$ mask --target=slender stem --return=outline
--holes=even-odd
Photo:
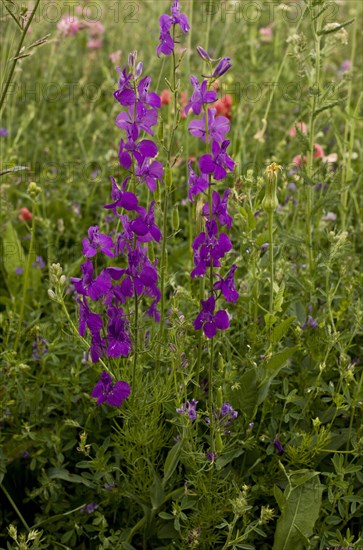
[[[19,59],[18,58],[21,52],[22,47],[29,28],[39,5],[40,0],[36,0],[36,3],[32,11],[25,27],[24,28],[11,66],[9,72],[5,85],[0,98],[0,112],[1,114],[6,95],[12,79],[16,65]]]
[[[17,514],[22,523],[27,531],[30,531],[30,528],[21,513],[11,496],[7,490],[1,482],[0,486],[6,496]]]
[[[33,200],[33,211],[31,231],[31,237],[28,255],[26,265],[23,284],[23,291],[18,324],[15,342],[14,347],[14,351],[17,351],[22,328],[24,317],[24,313],[27,296],[29,277],[31,266],[32,260],[32,256],[34,249],[35,236],[36,218],[36,204]]]
[[[274,246],[273,239],[273,220],[274,212],[271,208],[268,213],[268,222],[269,244],[269,258],[270,280],[270,288],[269,307],[269,311],[272,316],[273,311],[274,293],[274,257],[273,244]]]
[[[135,390],[136,384],[136,371],[138,356],[138,299],[137,294],[135,289],[134,294],[134,307],[135,311],[134,324],[134,353],[133,362],[132,383],[132,387],[134,395],[135,395],[134,388]]]

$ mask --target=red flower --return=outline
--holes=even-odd
[[[32,213],[26,208],[24,207],[19,210],[19,211],[18,219],[21,221],[30,221],[32,218]]]

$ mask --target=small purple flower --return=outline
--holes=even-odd
[[[8,135],[9,135],[7,130],[4,128],[0,128],[0,137],[8,137]]]
[[[224,116],[216,116],[216,108],[208,108],[208,135],[209,141],[213,140],[221,144],[225,139],[225,135],[229,132],[230,128],[230,122],[228,118]],[[192,120],[189,125],[188,129],[193,136],[201,138],[206,143],[206,118],[204,113],[202,119]]]
[[[114,92],[114,97],[118,100],[121,105],[126,106],[130,106],[134,104],[136,99],[136,95],[132,85],[130,81],[133,76],[131,72],[128,76],[125,67],[122,71],[118,66],[117,69],[120,75],[118,83],[119,89]]]
[[[32,355],[34,360],[38,362],[39,360],[40,362],[41,357],[48,353],[48,351],[47,342],[45,338],[41,338],[37,335],[34,339],[32,347],[33,349]]]
[[[225,310],[220,310],[214,313],[215,307],[215,300],[214,296],[210,296],[207,300],[201,300],[202,311],[198,315],[194,322],[194,326],[195,330],[199,330],[202,328],[205,335],[210,339],[214,337],[218,330],[225,330],[229,328],[229,316]]]
[[[107,329],[107,340],[108,346],[106,352],[109,357],[117,358],[121,356],[128,356],[132,348],[130,336],[128,330],[128,322],[125,316],[124,316],[122,308],[109,307],[108,310],[109,321]]]
[[[282,455],[285,451],[284,448],[276,436],[273,442],[275,448],[278,453],[278,454]]]
[[[208,451],[207,450],[206,455],[207,460],[213,464],[215,461],[217,456],[214,452],[210,451]]]
[[[212,59],[209,55],[207,51],[202,47],[198,45],[196,49],[198,54],[204,61],[211,62],[212,60]]]
[[[32,263],[32,267],[42,269],[45,267],[45,263],[42,257],[43,256],[37,256],[35,261]]]
[[[173,52],[175,44],[173,38],[171,37],[170,30],[172,25],[179,25],[182,31],[185,35],[190,29],[188,19],[186,15],[181,13],[180,12],[179,0],[174,0],[173,4],[171,8],[171,16],[165,14],[161,15],[159,20],[160,26],[160,34],[159,38],[160,42],[156,50],[158,57],[161,53],[164,55],[169,55]]]
[[[191,421],[195,421],[197,417],[196,407],[198,403],[199,402],[193,399],[192,400],[182,404],[181,408],[177,408],[176,411],[178,414],[187,415]]]
[[[161,100],[159,96],[154,92],[149,93],[149,89],[151,82],[151,77],[145,77],[141,79],[138,85],[139,99],[140,102],[146,105],[160,109],[161,105]]]
[[[81,507],[83,508],[79,511],[82,513],[86,513],[90,514],[94,512],[98,507],[99,506],[95,503],[93,502]]]
[[[24,272],[24,269],[21,267],[16,267],[15,270],[16,275],[17,275],[21,276]]]
[[[82,239],[83,249],[83,253],[87,258],[91,258],[97,254],[98,249],[104,254],[110,257],[114,257],[114,252],[110,249],[114,248],[114,244],[112,238],[104,234],[99,232],[99,226],[91,226],[88,231],[88,239],[86,238]]]
[[[119,407],[126,398],[130,395],[131,389],[128,383],[123,381],[118,381],[113,384],[111,376],[105,371],[103,371],[100,376],[100,380],[99,381],[94,388],[91,395],[92,397],[97,399],[97,404],[100,405],[105,402],[110,405],[115,407]]]
[[[214,191],[212,197],[212,216],[216,217],[218,221],[221,225],[225,225],[229,230],[232,225],[232,217],[228,213],[228,199],[231,192],[231,189],[226,189],[223,194],[222,199],[217,191]],[[203,216],[210,220],[210,210],[209,205],[207,202],[203,207],[202,212]]]
[[[215,274],[221,279],[214,284],[214,290],[221,290],[222,294],[227,302],[237,302],[239,294],[235,287],[234,280],[234,273],[238,267],[234,264],[233,264],[229,272],[225,278],[222,278],[219,274]]]
[[[310,315],[309,314],[305,323],[300,327],[304,330],[308,328],[308,327],[313,328],[318,328],[319,326],[318,322]]]
[[[219,234],[218,239],[216,236],[218,233],[217,223],[213,220],[206,222],[207,232],[202,232],[197,236],[192,245],[194,252],[194,261],[195,267],[191,273],[191,277],[203,277],[205,274],[207,269],[211,264],[215,267],[220,267],[221,265],[219,260],[224,257],[227,252],[232,249],[232,244],[228,236],[224,233]]]
[[[184,110],[185,114],[187,114],[191,108],[194,114],[199,115],[202,109],[203,104],[214,103],[217,99],[217,94],[215,90],[207,90],[208,81],[204,79],[200,85],[198,79],[193,75],[189,78],[194,88],[193,93],[189,101]]]

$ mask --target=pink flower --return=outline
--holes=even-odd
[[[97,50],[95,49],[100,49],[102,46],[103,42],[102,38],[98,37],[95,37],[97,38],[90,36],[87,43],[87,48]]]
[[[313,153],[314,158],[322,158],[325,156],[323,148],[318,144],[316,142],[314,145],[314,155]]]
[[[32,214],[27,208],[23,207],[24,208],[20,208],[18,218],[21,221],[30,221],[32,218]]]
[[[324,163],[325,156],[323,148],[318,144],[316,142],[314,145],[314,152],[313,157],[316,158],[322,158]],[[296,165],[297,168],[301,168],[302,164],[306,164],[307,160],[307,156],[302,157],[301,155],[297,155],[293,158],[292,163]]]
[[[268,27],[263,27],[259,29],[260,36],[263,42],[268,42],[272,41],[273,35],[273,31],[271,26],[266,26]]]
[[[340,72],[343,73],[347,72],[351,70],[353,65],[351,60],[347,59],[342,62],[340,68]]]
[[[161,101],[161,105],[166,105],[170,104],[171,99],[171,95],[169,90],[167,89],[163,89],[161,92],[160,97]]]
[[[121,54],[121,50],[116,50],[118,51],[112,52],[109,54],[109,58],[113,64],[119,63],[120,62]]]
[[[308,133],[308,128],[305,122],[298,122],[297,124],[292,127],[291,127],[289,131],[289,135],[290,137],[295,138],[297,133],[296,131],[296,127],[294,126],[297,126],[300,131],[305,135]]]
[[[80,28],[80,23],[78,18],[65,15],[60,20],[57,25],[57,28],[60,33],[64,36],[73,36],[79,32]]]

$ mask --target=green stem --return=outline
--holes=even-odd
[[[269,258],[270,280],[270,288],[269,307],[269,311],[272,316],[273,312],[274,292],[274,262],[273,239],[273,220],[274,212],[271,208],[268,212],[268,222],[269,244]]]
[[[16,65],[19,59],[18,58],[21,52],[22,47],[29,28],[39,5],[40,0],[36,0],[36,3],[31,13],[26,25],[23,30],[15,55],[13,59],[13,62],[10,68],[8,76],[3,90],[0,99],[0,114],[1,114],[6,95],[12,79]]]
[[[36,218],[36,204],[33,200],[33,211],[31,231],[31,237],[29,249],[24,277],[23,286],[22,300],[21,302],[19,319],[14,347],[14,351],[17,351],[23,323],[24,317],[24,313],[27,295],[28,287],[29,277],[32,261],[32,256],[34,249],[35,236]]]
[[[136,380],[136,371],[138,356],[138,299],[137,294],[135,289],[134,294],[134,307],[135,311],[134,326],[134,355],[133,360],[132,383],[132,387],[134,395],[135,395]]]
[[[22,523],[27,531],[29,532],[30,528],[21,513],[11,496],[7,490],[1,482],[0,486],[6,496],[11,504],[14,510],[17,514]]]

